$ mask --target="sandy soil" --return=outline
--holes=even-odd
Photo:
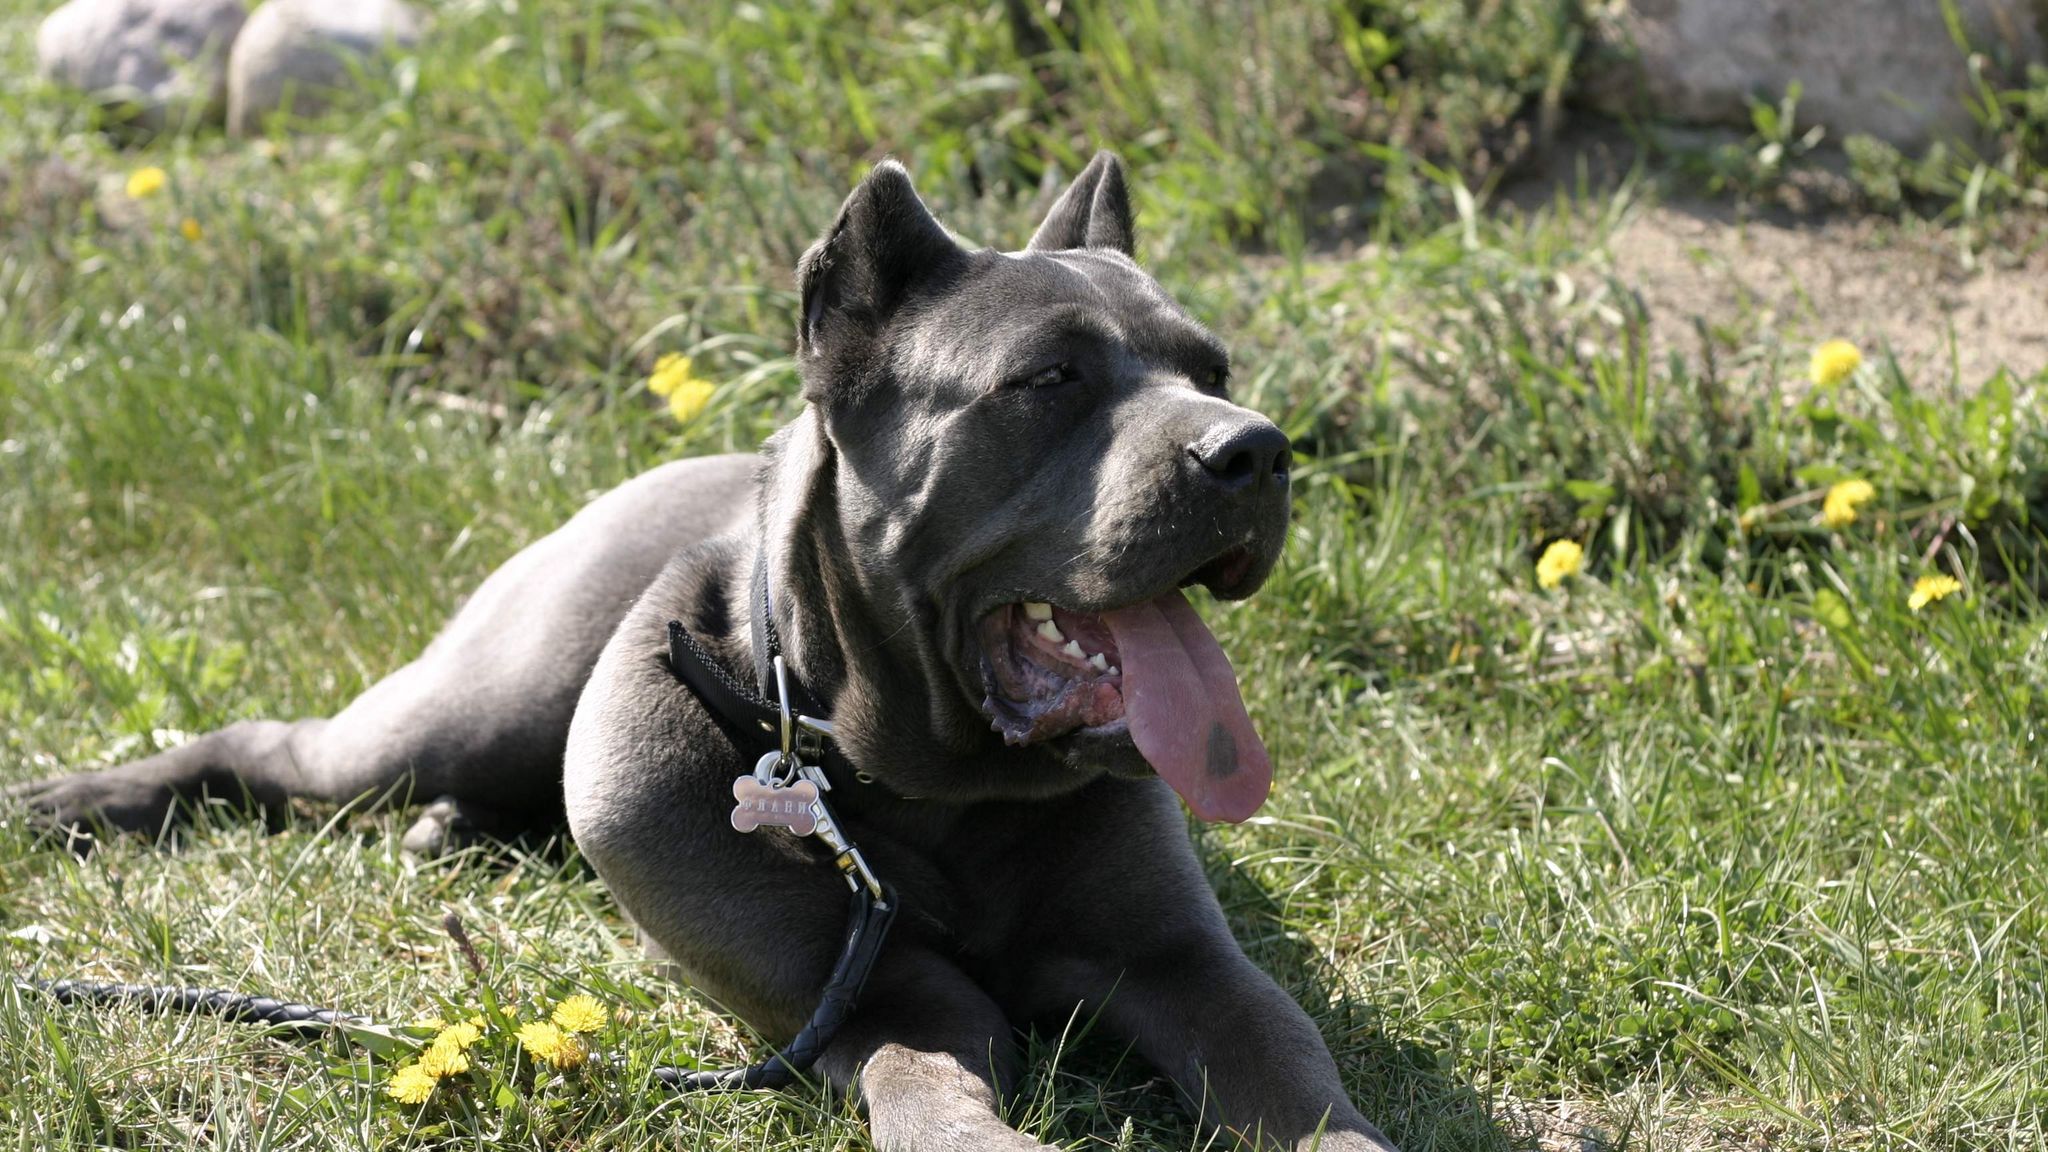
[[[1642,206],[1610,239],[1606,250],[1615,272],[1644,296],[1659,338],[1681,348],[1694,345],[1693,320],[1742,335],[1770,331],[1794,345],[1842,336],[1871,352],[1889,346],[1914,380],[1936,383],[1946,380],[1952,358],[1964,386],[1974,387],[2002,366],[2025,378],[2048,369],[2048,251],[1985,251],[1966,258],[1954,233],[1866,217],[1833,216],[1817,220],[1742,219],[1726,204],[1673,202]]]
[[[1945,383],[1952,362],[1964,387],[1974,387],[2002,366],[2025,378],[2048,371],[2048,232],[2038,221],[2011,219],[1994,222],[1999,234],[2031,239],[1971,243],[1968,229],[1845,211],[1839,206],[1855,199],[1847,177],[1824,160],[1810,166],[1776,203],[1762,206],[1674,191],[1680,177],[1642,179],[1635,207],[1605,245],[1602,262],[1642,296],[1651,309],[1655,339],[1684,353],[1697,350],[1696,319],[1735,342],[1773,334],[1788,348],[1837,337],[1853,340],[1871,354],[1889,346],[1917,382]],[[1584,178],[1597,196],[1611,195],[1640,154],[1636,143],[1614,125],[1591,123],[1566,132],[1541,167],[1501,193],[1503,203],[1528,210],[1550,201],[1559,186],[1578,187]],[[1703,135],[1694,145],[1710,148],[1716,140]]]

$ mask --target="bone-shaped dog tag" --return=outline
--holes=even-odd
[[[764,825],[782,827],[799,836],[809,836],[816,830],[819,810],[819,792],[816,785],[807,780],[799,780],[787,785],[764,784],[752,775],[744,775],[734,780],[733,793],[736,805],[731,815],[731,824],[737,831],[748,833]]]

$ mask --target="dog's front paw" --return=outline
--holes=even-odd
[[[972,1122],[927,1122],[919,1124],[876,1126],[873,1141],[881,1152],[1060,1152],[1056,1146],[1043,1143],[993,1117]]]

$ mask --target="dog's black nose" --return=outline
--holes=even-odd
[[[1225,490],[1234,492],[1258,485],[1269,477],[1284,483],[1291,464],[1290,439],[1276,426],[1265,419],[1227,425],[1213,430],[1188,447],[1189,452],[1201,465],[1210,479]]]

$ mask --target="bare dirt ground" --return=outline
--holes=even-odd
[[[1873,217],[1833,217],[1818,221],[1742,220],[1724,204],[1650,203],[1634,213],[1605,246],[1615,273],[1645,298],[1660,339],[1689,344],[1695,317],[1716,329],[1777,332],[1787,342],[1812,343],[1841,336],[1872,352],[1889,346],[1913,379],[1933,384],[1947,380],[1952,362],[1962,385],[1973,388],[2002,366],[2024,378],[2048,369],[2048,250],[1980,252],[1970,268],[1952,235]]]
[[[1678,180],[1642,179],[1633,208],[1603,247],[1600,263],[1640,294],[1650,309],[1656,341],[1683,352],[1697,351],[1696,319],[1732,342],[1771,334],[1789,347],[1844,337],[1873,354],[1890,347],[1914,380],[1934,387],[1950,380],[1951,365],[1964,388],[1978,386],[2001,366],[2026,379],[2048,369],[2048,240],[2038,222],[2008,219],[1992,222],[1994,239],[1972,241],[1966,228],[1823,207],[1758,206],[1672,191]],[[1550,163],[1504,192],[1503,201],[1530,208],[1592,173],[1590,187],[1613,189],[1636,158],[1634,146],[1611,129],[1561,139]],[[1809,203],[1830,200],[1825,189]]]

